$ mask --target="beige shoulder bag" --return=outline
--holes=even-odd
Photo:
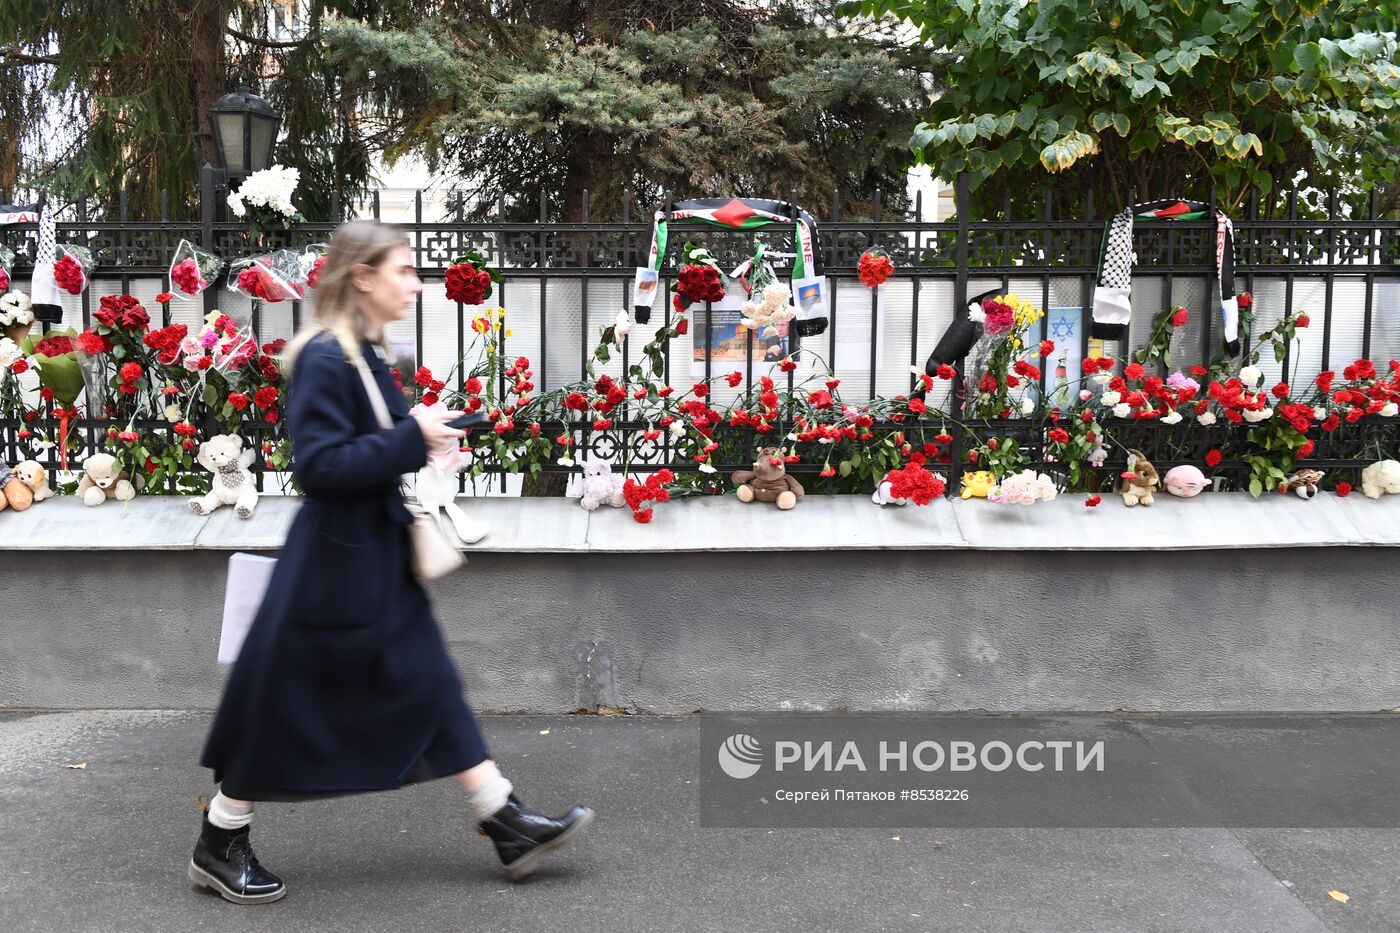
[[[466,561],[458,548],[452,544],[441,527],[437,515],[424,508],[415,497],[405,495],[405,504],[413,517],[410,533],[413,571],[418,578],[425,581],[439,578],[463,566]],[[377,420],[383,429],[394,427],[383,393],[363,357],[357,357],[355,362]]]

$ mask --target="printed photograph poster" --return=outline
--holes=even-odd
[[[739,291],[727,295],[723,301],[713,304],[709,313],[709,325],[706,329],[707,314],[702,305],[693,307],[690,313],[691,333],[699,338],[702,331],[706,331],[704,338],[694,340],[692,354],[692,375],[697,380],[705,377],[707,359],[711,376],[719,376],[735,370],[746,371],[751,352],[756,373],[766,374],[789,354],[789,328],[787,323],[778,326],[776,335],[768,336],[752,332],[741,326],[743,297]]]

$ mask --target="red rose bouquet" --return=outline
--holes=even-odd
[[[58,248],[63,254],[54,265],[54,279],[59,288],[72,295],[80,295],[87,287],[89,276],[96,266],[90,250],[86,247],[74,245],[62,245]]]
[[[501,282],[500,273],[496,270],[489,268],[484,257],[473,251],[456,258],[445,270],[446,295],[449,300],[463,304],[476,306],[484,304],[492,294],[493,284]]]
[[[299,299],[304,296],[307,280],[298,254],[291,250],[283,249],[236,262],[230,267],[229,290],[245,294],[254,299],[271,303]]]
[[[894,265],[887,253],[881,247],[872,247],[864,252],[861,256],[858,263],[858,272],[861,282],[871,289],[876,288],[883,284],[893,275]]]

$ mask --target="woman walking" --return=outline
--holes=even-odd
[[[528,875],[541,855],[579,834],[594,814],[582,805],[555,819],[527,809],[489,756],[423,589],[411,572],[408,531],[411,518],[399,491],[400,475],[423,468],[429,453],[457,443],[464,433],[442,423],[450,416],[410,415],[379,352],[385,325],[403,317],[422,287],[403,233],[366,219],[336,229],[320,279],[313,318],[288,346],[284,363],[290,375],[288,422],[294,445],[294,473],[304,494],[265,597],[232,669],[201,760],[221,786],[207,809],[188,872],[191,881],[235,903],[269,903],[286,895],[284,882],[259,865],[248,842],[254,801],[293,801],[388,789],[447,775],[460,780],[480,832],[492,839],[512,881]],[[389,407],[394,427],[382,429],[357,367],[365,362]]]

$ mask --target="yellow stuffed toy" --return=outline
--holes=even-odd
[[[962,477],[961,497],[965,499],[973,497],[986,498],[991,490],[997,483],[994,474],[989,471],[978,471],[976,472],[965,472]]]

